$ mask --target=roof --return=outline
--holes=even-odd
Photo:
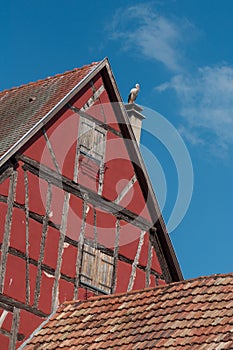
[[[77,68],[70,71],[41,80],[14,88],[0,92],[0,156],[6,152],[29,131],[48,113],[74,88],[92,71],[97,67],[100,62],[94,62],[81,68]]]
[[[215,275],[208,277],[202,277],[188,281],[176,282],[165,286],[117,295],[94,297],[82,302],[70,302],[61,307],[57,312],[30,341],[24,349],[28,350],[37,349],[89,349],[137,349],[184,350],[188,349],[199,350],[233,349],[233,274]]]

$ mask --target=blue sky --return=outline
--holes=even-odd
[[[144,2],[130,1],[79,1],[43,0],[39,2],[29,1],[8,1],[1,2],[0,20],[1,36],[1,46],[0,65],[1,69],[0,90],[8,88],[49,76],[101,59],[108,56],[122,96],[125,101],[130,88],[138,81],[142,86],[137,102],[159,113],[168,120],[181,135],[189,152],[192,162],[194,178],[194,184],[191,202],[184,219],[170,234],[185,278],[233,271],[233,256],[232,252],[233,240],[233,182],[233,36],[233,2],[229,0],[173,0]],[[168,222],[177,197],[181,180],[177,174],[176,161],[170,151],[162,144],[146,133],[149,127],[151,134],[156,133],[156,118],[149,114],[145,123],[145,130],[142,136],[142,144],[152,153],[158,164],[154,166],[147,160],[151,177],[157,192],[161,194],[163,188],[157,177],[165,179],[166,195],[163,213],[166,222]]]

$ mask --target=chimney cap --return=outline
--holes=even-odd
[[[127,112],[130,118],[131,115],[133,115],[139,119],[141,120],[145,119],[145,116],[142,114],[141,113],[143,110],[143,108],[138,105],[134,103],[129,103],[131,104],[125,104],[125,107]]]
[[[135,110],[139,112],[142,112],[143,110],[144,109],[137,104],[133,103],[128,103],[124,105],[126,106],[125,107],[127,111],[132,110],[130,109]]]

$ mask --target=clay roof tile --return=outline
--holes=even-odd
[[[57,348],[71,348],[75,345],[77,349],[154,349],[169,350],[204,349],[230,349],[229,344],[233,344],[232,340],[233,328],[233,289],[229,287],[233,282],[233,274],[217,275],[207,277],[202,277],[192,280],[173,283],[169,285],[117,295],[94,297],[82,302],[68,303],[58,310],[57,316],[47,322],[43,327],[25,347],[26,350],[33,349],[32,344],[43,344],[47,350],[56,343]],[[69,318],[65,317],[69,312]],[[66,323],[61,323],[65,319]],[[56,328],[54,322],[57,322]]]

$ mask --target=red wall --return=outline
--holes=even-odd
[[[9,247],[12,248],[8,252],[3,294],[26,305],[26,231],[25,188],[23,162],[19,161],[17,169],[18,174],[11,229]],[[42,269],[41,283],[37,310],[47,314],[51,314],[51,299],[54,282],[54,274],[57,264],[61,220],[65,193],[63,189],[52,184],[51,189],[52,197],[50,211],[50,223],[47,231],[42,262],[50,273]],[[29,221],[29,257],[30,295],[29,306],[33,306],[36,286],[37,266],[40,256],[42,233],[48,182],[27,171],[29,198],[29,211],[41,218],[41,222],[30,216]],[[108,130],[106,136],[105,171],[102,197],[113,202],[134,175],[134,169],[129,157],[124,140],[121,136]],[[58,299],[60,304],[74,298],[74,280],[76,275],[77,247],[82,221],[82,212],[83,200],[72,194],[70,195],[66,235],[68,242],[65,243],[62,257]],[[67,108],[45,128],[58,163],[63,175],[73,181],[77,137],[78,133],[79,115]],[[141,231],[138,227],[120,219],[119,258],[117,264],[116,292],[123,292],[127,290],[132,268],[132,264],[136,255]],[[117,216],[106,212],[88,203],[89,208],[86,217],[85,238],[94,240],[94,215],[96,215],[98,243],[113,251],[116,237],[116,226]],[[39,133],[24,149],[24,155],[56,171],[54,164],[43,134]],[[138,180],[119,204],[123,207],[150,221],[150,216]],[[106,118],[106,123],[119,132],[120,130],[106,91],[104,91],[97,102],[86,112],[104,123],[104,114]],[[149,239],[146,233],[139,257],[133,288],[138,289],[145,287]],[[21,309],[19,331],[26,337],[39,325],[43,318],[39,317],[30,312]],[[89,178],[80,170],[78,183],[97,193],[97,177]],[[89,85],[72,101],[73,105],[79,108],[94,94]],[[162,275],[161,266],[153,250],[150,285],[154,286],[156,282],[155,275]],[[5,218],[7,211],[7,204],[0,201],[0,238],[2,243],[4,233]],[[12,312],[8,312],[1,328],[10,332],[12,319]],[[9,178],[0,185],[0,194],[7,197],[9,188]],[[80,287],[77,298],[83,299],[88,298],[93,292]],[[9,340],[7,336],[0,334],[0,349],[7,349]],[[104,83],[100,74],[94,80],[94,85],[97,90]]]

